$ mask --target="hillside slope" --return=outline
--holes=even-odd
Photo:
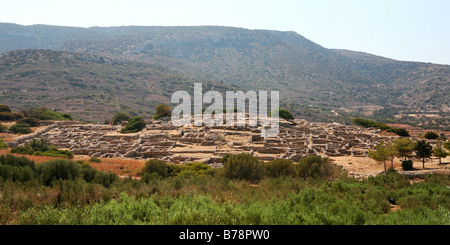
[[[169,103],[171,94],[176,91],[181,90],[192,91],[194,81],[202,82],[204,89],[214,89],[220,91],[235,90],[227,85],[188,79],[177,73],[158,66],[133,62],[117,60],[89,54],[77,54],[63,51],[43,50],[20,50],[4,53],[0,58],[0,104],[6,104],[17,110],[44,105],[71,114],[76,118],[95,122],[109,118],[117,111],[122,111],[150,117],[156,105],[162,102]]]
[[[342,50],[327,49],[294,32],[286,32],[210,26],[188,27],[142,27],[138,26],[77,28],[45,26],[23,26],[8,24],[0,24],[0,29],[9,28],[7,32],[0,32],[0,48],[29,48],[31,42],[38,39],[49,48],[77,53],[88,53],[116,59],[122,59],[161,66],[191,78],[211,80],[232,84],[246,89],[259,90],[279,90],[282,102],[294,110],[300,106],[307,106],[340,112],[372,114],[387,118],[400,114],[431,111],[441,113],[447,118],[450,111],[450,66],[426,63],[398,61],[364,53]],[[12,47],[2,45],[15,41],[17,45]]]

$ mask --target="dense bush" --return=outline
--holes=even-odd
[[[0,121],[13,121],[23,118],[23,115],[19,114],[20,113],[4,112],[0,112]]]
[[[53,181],[61,179],[61,180],[72,179],[72,180],[80,176],[80,168],[76,162],[70,160],[59,159],[53,160],[38,165],[37,171],[43,184],[47,186],[51,185]]]
[[[9,106],[1,104],[0,105],[0,112],[12,112]]]
[[[40,125],[40,120],[35,118],[24,117],[26,118],[19,119],[17,122],[17,123],[22,124],[27,124],[31,126],[31,127],[35,127]]]
[[[156,110],[155,114],[153,118],[155,120],[159,119],[163,117],[170,117],[171,115],[171,107],[168,105],[164,104],[160,104],[155,108]]]
[[[293,162],[289,160],[283,159],[275,159],[275,160],[268,162],[265,166],[265,171],[267,176],[274,178],[292,176],[290,177],[296,176],[296,171]]]
[[[23,157],[17,157],[7,154],[9,155],[0,155],[0,175],[1,179],[6,180],[18,181],[23,182],[31,180],[34,178],[35,163]]]
[[[331,181],[320,179],[276,178],[262,178],[257,187],[245,181],[227,179],[222,175],[192,174],[195,169],[201,174],[209,171],[204,163],[189,163],[186,171],[173,178],[155,178],[156,172],[148,179],[117,178],[114,174],[99,172],[82,161],[73,164],[79,169],[78,177],[56,180],[46,187],[43,183],[37,167],[34,176],[30,165],[13,156],[0,157],[0,224],[69,224],[112,225],[129,224],[192,225],[348,225],[394,224],[421,225],[450,225],[450,199],[449,192],[450,176],[435,174],[428,176],[420,183],[412,183],[402,175],[391,169],[382,174],[362,180],[346,177]],[[7,160],[10,166],[29,169],[21,172],[2,167]],[[401,209],[396,211],[392,210],[388,202],[394,198]],[[169,164],[169,168],[173,166],[185,166]],[[225,160],[233,159],[232,155]],[[7,179],[2,178],[3,172]]]
[[[98,158],[93,157],[89,159],[89,162],[101,163],[102,161],[102,160]]]
[[[337,178],[340,173],[339,169],[331,164],[329,159],[320,157],[320,156],[313,155],[301,159],[297,165],[296,163],[297,176],[301,178],[312,178],[317,179],[321,178],[328,179]]]
[[[99,171],[97,171],[94,178],[93,183],[99,184],[107,188],[111,186],[118,178],[116,174],[112,173],[107,173]]]
[[[410,135],[409,133],[406,129],[402,128],[391,128],[386,130],[389,132],[391,132],[403,137],[409,137]]]
[[[143,118],[141,117],[134,117],[130,119],[127,124],[121,131],[121,133],[133,133],[138,132],[144,129],[146,124]]]
[[[0,163],[0,178],[4,180],[7,180],[23,182],[32,180],[34,177],[34,173],[32,169],[28,167],[16,167],[9,165],[5,165]]]
[[[27,109],[23,110],[22,112],[25,117],[33,118],[41,120],[57,120],[59,121],[72,120],[72,118],[70,115],[53,111],[45,107],[35,107],[37,108]]]
[[[8,148],[8,146],[4,141],[4,140],[0,138],[0,149],[4,149]]]
[[[439,138],[439,135],[434,132],[430,131],[430,132],[425,133],[424,137],[427,139],[435,139]]]
[[[0,155],[0,163],[5,164],[3,165],[8,165],[16,167],[28,167],[34,170],[35,169],[35,165],[34,161],[28,159],[24,157],[17,157],[13,155],[8,154],[6,155]]]
[[[61,150],[56,148],[55,146],[51,145],[49,141],[42,139],[33,139],[32,141],[25,144],[24,145],[15,147],[11,149],[11,153],[25,154],[42,156],[61,157],[70,159],[74,156],[72,152],[68,150]]]
[[[141,168],[140,175],[150,174],[155,173],[163,178],[168,177],[169,171],[169,167],[167,163],[161,160],[153,159],[147,161],[142,169]]]
[[[278,111],[279,118],[282,118],[286,120],[293,120],[294,118],[293,114],[289,111],[285,109],[281,109],[272,111],[271,110],[271,115],[270,113],[271,117],[273,112],[274,114],[277,110]]]
[[[390,168],[384,173],[386,174],[379,175],[375,177],[371,176],[368,178],[370,184],[380,187],[384,188],[389,191],[391,190],[395,190],[410,186],[410,184],[409,180],[405,178],[405,176],[400,174],[392,168]]]
[[[254,156],[247,154],[241,153],[243,154],[231,155],[227,157],[224,163],[224,175],[226,178],[233,179],[247,180],[253,183],[257,183],[263,178],[264,174],[264,163]]]
[[[413,167],[413,162],[410,160],[404,160],[406,161],[402,161],[401,166],[403,170],[407,171],[415,169]]]
[[[32,155],[33,153],[34,152],[32,146],[28,144],[29,145],[25,145],[17,146],[11,149],[11,153],[23,154]]]
[[[32,131],[29,124],[19,123],[14,123],[9,129],[9,131],[12,131],[13,133],[20,134],[28,134],[32,132]]]
[[[121,124],[122,122],[127,121],[131,118],[131,116],[123,112],[119,112],[115,114],[112,119],[112,124],[117,125]]]
[[[7,126],[0,123],[0,132],[5,132],[9,129],[8,128]]]

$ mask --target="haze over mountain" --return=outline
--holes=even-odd
[[[253,90],[279,90],[282,103],[298,113],[304,111],[299,107],[312,106],[341,113],[348,112],[364,112],[369,115],[376,110],[390,116],[400,113],[435,111],[440,112],[447,122],[450,109],[449,93],[450,89],[450,66],[426,63],[398,61],[373,55],[345,50],[337,50],[327,49],[294,32],[284,32],[264,30],[251,30],[239,28],[207,26],[191,27],[101,27],[83,28],[36,25],[32,26],[24,26],[12,24],[0,24],[0,52],[24,49],[45,49],[60,50],[72,53],[84,53],[113,60],[132,61],[129,69],[135,69],[136,64],[145,64],[166,68],[170,74],[178,74],[183,77],[219,82]],[[91,80],[93,86],[96,79],[102,80],[106,74],[97,72],[103,65],[96,65],[89,68],[89,64],[85,64],[84,74],[94,73],[80,77],[81,81]],[[66,66],[65,62],[60,63],[76,77],[81,71]],[[1,81],[9,83],[4,74],[5,70],[3,66],[0,70]],[[135,82],[130,73],[119,79]],[[167,83],[168,79],[157,79],[160,84]],[[56,83],[61,76],[56,75],[51,80]],[[2,56],[2,64],[7,65],[5,59],[9,56]],[[106,80],[116,80],[112,74]],[[153,69],[140,65],[141,69]],[[134,104],[130,101],[129,107],[134,108]],[[0,103],[6,103],[4,97]],[[117,93],[124,90],[117,88]],[[104,100],[96,103],[105,104]],[[43,78],[35,77],[36,81]]]

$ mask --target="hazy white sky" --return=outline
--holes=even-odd
[[[108,0],[0,0],[0,22],[6,22],[26,25],[39,24],[86,27],[95,26],[125,26],[129,25],[160,26],[212,25],[242,27],[252,29],[265,29],[285,31],[294,31],[327,48],[335,48],[366,52],[391,58],[403,60],[450,64],[450,0],[270,0],[130,0],[124,1]]]

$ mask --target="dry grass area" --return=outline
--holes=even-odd
[[[82,156],[75,156],[74,160],[82,160],[89,163],[92,167],[100,171],[106,172],[110,172],[114,173],[119,176],[126,177],[130,176],[137,177],[137,174],[141,168],[146,164],[144,160],[129,159],[107,158],[101,158],[102,162],[101,163],[89,162],[90,157]]]

